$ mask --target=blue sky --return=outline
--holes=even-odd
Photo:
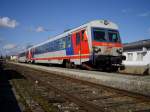
[[[48,38],[58,34],[62,32],[66,29],[73,28],[89,21],[97,19],[107,19],[114,22],[118,24],[120,29],[120,34],[122,38],[123,43],[146,39],[150,38],[150,0],[0,0],[0,51],[4,54],[8,53],[8,54],[17,52],[25,48],[27,45],[39,43],[48,39]]]

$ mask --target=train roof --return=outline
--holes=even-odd
[[[64,37],[68,35],[81,29],[84,29],[88,27],[88,26],[91,27],[98,27],[102,28],[113,29],[118,30],[118,26],[114,23],[110,21],[104,20],[94,20],[92,21],[91,21],[81,25],[80,26],[67,31],[60,34],[49,39],[48,40],[43,42],[39,44],[37,44],[29,48],[29,49],[37,47],[42,45],[48,42],[59,39],[59,38]]]
[[[145,39],[147,40],[142,40],[134,42],[129,43],[125,43],[123,46],[124,51],[128,51],[141,50],[144,48],[150,49],[150,39]]]

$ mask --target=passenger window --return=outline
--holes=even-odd
[[[77,46],[80,42],[80,33],[77,33],[76,36],[76,44]]]
[[[66,46],[67,48],[71,47],[71,36],[67,36],[69,37],[66,37]]]
[[[59,40],[59,50],[61,50],[65,48],[65,38],[64,37],[60,39]]]
[[[63,41],[63,50],[66,46],[65,36],[62,41]]]

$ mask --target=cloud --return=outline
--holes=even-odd
[[[144,17],[150,16],[150,12],[145,12],[140,14],[137,16]]]
[[[124,13],[128,13],[132,10],[130,9],[122,9],[121,12]]]
[[[17,55],[19,53],[25,50],[26,48],[25,46],[22,46],[22,45],[16,45],[16,44],[12,44],[10,43],[10,44],[5,44],[3,47],[0,47],[0,53],[2,53],[2,55],[8,55],[9,57],[10,55]],[[1,54],[0,55],[1,55]]]
[[[43,27],[41,26],[39,26],[34,30],[37,32],[43,32],[47,30]]]
[[[18,24],[19,23],[15,20],[13,20],[8,17],[0,17],[0,27],[2,27],[15,28]]]
[[[35,28],[31,27],[30,26],[27,30],[30,32],[43,32],[48,31],[48,30],[41,26],[39,26]]]
[[[18,47],[16,46],[18,45],[12,44],[7,44],[3,46],[3,49],[7,50],[11,50]]]
[[[27,30],[27,31],[32,32],[41,32],[52,31],[54,29],[49,29],[43,27],[43,26],[39,26],[35,28],[33,27],[29,27]]]

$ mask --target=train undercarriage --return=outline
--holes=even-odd
[[[106,71],[115,71],[116,73],[116,71],[125,69],[124,65],[122,64],[122,60],[125,60],[127,58],[124,56],[117,56],[103,55],[97,55],[99,56],[95,56],[93,62],[94,67],[98,69],[100,69]]]
[[[117,72],[119,70],[124,70],[125,68],[126,67],[122,64],[122,60],[124,60],[127,58],[124,56],[111,56],[107,55],[109,56],[103,55],[98,55],[100,56],[96,56],[92,58],[94,59],[86,62],[82,62],[80,66],[79,64],[79,67],[84,68],[82,69],[94,70],[98,70],[110,72]],[[70,62],[70,60],[64,60],[62,65],[64,66],[62,67],[71,68],[77,68],[78,66],[78,64],[77,66],[74,62]]]

